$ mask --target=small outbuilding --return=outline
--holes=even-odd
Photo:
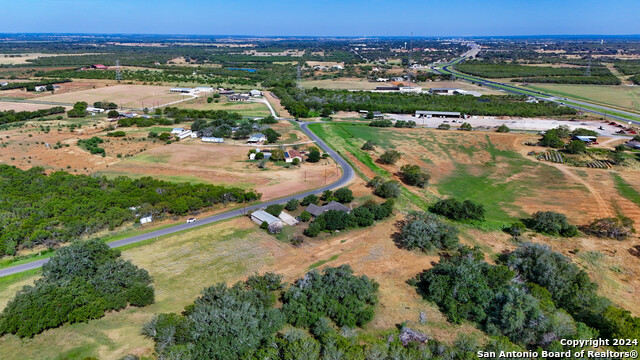
[[[202,137],[202,142],[220,143],[224,143],[224,139],[219,137]]]
[[[348,213],[352,210],[350,208],[340,203],[335,201],[331,201],[331,202],[323,206],[319,206],[314,204],[310,204],[305,210],[311,214],[312,216],[316,217],[330,210],[340,211]]]
[[[261,133],[257,133],[259,134],[250,135],[252,136],[247,140],[247,143],[254,144],[264,143],[267,139],[265,135]]]

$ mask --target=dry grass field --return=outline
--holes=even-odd
[[[29,60],[33,60],[42,57],[67,56],[92,55],[94,53],[72,54],[59,54],[37,53],[27,53],[25,54],[0,54],[0,65],[17,64],[25,64],[29,63]],[[18,57],[12,57],[12,55],[21,55]]]
[[[123,107],[139,108],[156,106],[165,104],[183,99],[183,95],[169,93],[169,87],[141,85],[113,85],[98,88],[51,95],[40,97],[38,100],[65,103],[74,103],[78,101],[85,101],[90,104],[99,101],[111,101]]]
[[[54,105],[30,103],[14,102],[6,101],[0,101],[0,111],[5,111],[12,110],[17,112],[24,111],[34,111],[42,109],[47,109],[53,107]],[[64,106],[67,110],[71,108],[70,106]]]
[[[159,178],[192,181],[197,181],[230,186],[235,186],[247,189],[253,188],[263,194],[262,200],[267,200],[320,187],[325,184],[325,171],[327,175],[327,183],[334,182],[341,174],[332,160],[323,160],[317,164],[305,163],[299,167],[294,166],[287,168],[282,165],[267,161],[267,170],[257,168],[257,161],[248,161],[247,152],[254,147],[244,146],[235,146],[231,144],[217,144],[203,143],[198,139],[190,139],[166,146],[153,148],[143,153],[111,165],[100,172],[109,176],[123,175],[132,176],[151,176]]]
[[[229,102],[225,96],[218,99],[218,103],[214,102],[208,103],[206,97],[203,97],[192,100],[190,100],[174,105],[179,108],[184,108],[202,110],[222,110],[240,114],[240,115],[252,117],[264,117],[270,115],[270,112],[268,108],[265,104],[258,102]]]
[[[560,96],[566,96],[584,100],[628,109],[632,111],[640,112],[640,86],[632,86],[624,85],[612,86],[590,85],[554,84],[536,84],[534,85],[529,85],[530,88]]]

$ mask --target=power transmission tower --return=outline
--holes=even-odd
[[[299,64],[298,63],[297,70],[297,86],[298,88],[302,88],[301,83],[301,68]]]
[[[120,82],[122,79],[122,75],[121,73],[119,60],[116,60],[116,81]]]
[[[592,60],[591,53],[589,53],[588,56],[588,64],[587,68],[585,72],[585,76],[591,76],[591,64]]]
[[[413,41],[413,32],[411,32],[411,36],[409,44],[410,44],[409,54],[408,65],[408,72],[409,80],[412,81],[414,80],[415,76],[415,75],[412,70],[414,69],[412,69]]]

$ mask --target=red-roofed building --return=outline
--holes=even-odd
[[[108,67],[102,64],[96,64],[91,66],[93,69],[106,70],[108,69]]]
[[[289,163],[293,162],[293,159],[298,158],[300,162],[301,161],[303,160],[302,154],[297,150],[293,150],[293,149],[286,152],[285,153],[285,160],[288,164]]]

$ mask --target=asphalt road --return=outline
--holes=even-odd
[[[229,211],[208,217],[199,219],[194,223],[186,223],[123,239],[108,243],[109,247],[115,248],[166,235],[208,224],[240,216],[252,211],[260,209],[272,204],[282,204],[293,198],[297,199],[301,199],[310,194],[319,194],[326,190],[338,188],[343,186],[350,182],[354,175],[354,170],[342,157],[328,146],[308,128],[309,123],[300,123],[302,130],[321,148],[333,158],[342,169],[342,175],[340,179],[328,185],[318,189],[269,201],[239,209]],[[0,269],[0,277],[38,268],[50,260],[48,258],[11,267]]]
[[[475,76],[457,72],[454,65],[465,60],[469,56],[465,54],[465,56],[455,60],[439,69],[435,68],[433,69],[442,74],[449,74],[468,81],[476,82],[488,87],[504,91],[519,95],[526,95],[536,98],[540,100],[553,102],[585,112],[588,112],[624,122],[631,122],[640,126],[640,115],[603,106],[572,99],[563,99],[553,95],[533,90],[525,89],[508,84],[488,80]],[[606,111],[622,114],[636,118],[637,120],[628,119],[624,117],[609,113]],[[589,108],[601,109],[603,111],[594,110]],[[575,104],[567,103],[570,102]]]

